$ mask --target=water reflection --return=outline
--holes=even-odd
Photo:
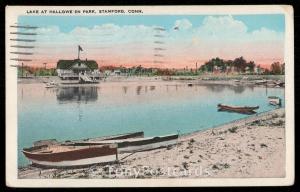
[[[211,91],[214,92],[218,93],[224,91],[224,89],[226,89],[234,91],[234,93],[240,94],[244,92],[247,89],[249,89],[253,91],[254,89],[254,87],[253,86],[249,86],[235,85],[236,86],[230,85],[224,85],[216,84],[218,85],[213,85],[209,84],[211,85],[205,85],[206,88]]]
[[[136,94],[139,95],[140,95],[142,87],[143,86],[137,86],[136,90]]]
[[[128,87],[127,86],[123,86],[122,88],[125,95],[127,93]]]
[[[21,99],[23,100],[24,93],[23,92],[23,87],[21,90]]]
[[[95,101],[99,98],[98,97],[97,87],[61,87],[57,89],[56,96],[58,102],[59,100],[59,103],[74,102],[86,102],[84,103]]]
[[[225,86],[223,85],[209,85],[205,87],[207,88],[207,89],[213,92],[218,92],[216,93],[221,92],[224,90]]]
[[[246,88],[245,86],[228,86],[228,89],[235,91],[234,92],[239,94],[244,92]]]
[[[152,91],[155,90],[156,87],[154,86],[150,86],[150,90]]]
[[[79,102],[77,106],[78,110],[78,121],[82,121],[83,117],[83,111],[80,105],[80,104]]]

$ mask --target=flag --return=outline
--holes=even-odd
[[[79,45],[78,44],[78,49],[79,51],[83,51],[82,47]]]

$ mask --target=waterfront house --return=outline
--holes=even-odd
[[[247,66],[245,69],[245,74],[250,74],[251,72],[250,68]]]
[[[121,71],[117,69],[118,70],[114,70],[113,73],[115,76],[121,75]]]
[[[105,76],[117,76],[122,75],[121,70],[117,69],[112,69],[114,70],[105,70],[104,73]]]
[[[237,68],[233,66],[227,66],[225,70],[226,74],[238,74]]]
[[[58,76],[59,77],[63,80],[80,80],[80,76],[84,75],[85,76],[91,79],[95,80],[99,80],[100,78],[100,73],[99,71],[97,62],[93,60],[84,60],[76,59],[74,60],[59,60],[57,63],[57,68],[56,68]]]
[[[105,76],[110,76],[112,72],[111,70],[104,70],[104,72],[103,72]]]
[[[221,71],[221,67],[215,66],[213,68],[213,74],[219,74],[223,71]]]
[[[265,71],[265,69],[260,67],[261,66],[255,66],[254,71],[255,74],[263,74]]]

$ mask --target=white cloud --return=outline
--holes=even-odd
[[[60,33],[60,30],[58,26],[47,26],[49,27],[38,28],[36,31],[38,34],[45,35],[51,35]]]
[[[183,19],[179,20],[176,20],[175,23],[174,27],[178,27],[180,31],[181,30],[183,29],[184,30],[188,29],[192,27],[192,23],[187,19]]]
[[[263,27],[264,28],[262,28],[258,30],[253,31],[250,35],[254,38],[253,39],[257,40],[266,41],[280,41],[278,40],[283,41],[284,39],[284,34],[281,32],[277,32],[273,30],[268,29]]]
[[[218,41],[220,45],[225,42],[229,43],[236,42],[255,42],[260,41],[258,42],[269,41],[284,41],[284,34],[281,32],[279,32],[265,28],[262,28],[258,30],[252,31],[248,31],[246,24],[241,21],[235,19],[231,16],[209,16],[204,18],[202,25],[195,29],[192,39],[196,39],[199,38],[203,40],[210,41]]]
[[[247,27],[243,22],[236,20],[231,16],[209,16],[204,18],[202,25],[197,29],[197,33],[200,35],[219,39],[228,38],[236,38],[246,33],[247,33]]]
[[[187,19],[176,20],[172,28],[163,31],[164,38],[159,40],[166,44],[159,45],[166,49],[164,52],[166,59],[173,58],[175,63],[178,58],[198,59],[203,56],[210,58],[214,56],[230,55],[232,57],[250,54],[257,55],[257,51],[261,50],[262,54],[271,52],[270,46],[275,46],[275,49],[281,49],[276,54],[280,54],[284,43],[284,33],[264,28],[253,31],[248,31],[246,24],[241,21],[235,19],[231,16],[209,16],[204,18],[202,24],[198,27],[193,27],[192,23]],[[154,36],[157,32],[153,28],[159,26],[133,25],[127,25],[121,26],[111,23],[97,25],[89,28],[85,27],[77,27],[67,33],[61,32],[58,26],[52,26],[38,29],[39,37],[37,37],[37,44],[44,48],[48,48],[46,55],[56,54],[61,52],[66,53],[76,53],[76,46],[81,44],[85,51],[81,54],[87,54],[86,57],[90,58],[89,54],[94,55],[98,54],[105,59],[106,55],[113,55],[121,61],[124,58],[138,59],[143,56],[153,57],[154,52],[153,48],[156,46],[153,42],[159,38]],[[172,30],[177,26],[180,30]]]

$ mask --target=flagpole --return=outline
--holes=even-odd
[[[78,47],[78,59],[79,61],[79,56],[80,50],[78,45]]]

